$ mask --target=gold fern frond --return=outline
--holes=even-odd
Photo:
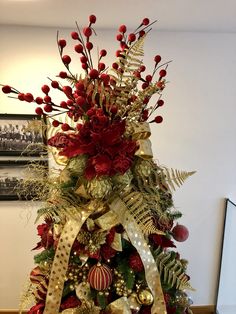
[[[122,199],[129,211],[129,212],[135,220],[137,224],[138,224],[144,235],[148,235],[153,233],[163,235],[166,234],[157,228],[156,227],[154,223],[154,217],[152,209],[148,206],[142,193],[133,191],[125,194]]]
[[[176,187],[180,187],[188,177],[192,176],[196,171],[186,172],[188,171],[182,171],[174,169],[169,169],[165,167],[162,167],[160,172],[159,173],[159,181],[162,186],[164,186],[164,188],[169,190],[171,191],[175,191],[176,189]]]
[[[127,112],[126,106],[130,97],[132,93],[136,87],[138,82],[138,78],[133,75],[133,71],[134,72],[139,69],[142,64],[142,58],[144,54],[143,49],[144,41],[144,37],[142,37],[129,48],[120,53],[122,55],[118,58],[117,63],[122,71],[118,70],[112,68],[110,76],[116,81],[116,86],[114,89],[114,95],[117,95],[114,100],[115,104],[119,106],[119,113]]]
[[[154,251],[154,255],[160,275],[164,282],[164,284],[168,285],[172,288],[174,287],[177,289],[182,290],[186,289],[190,290],[194,290],[189,283],[189,279],[187,275],[186,275],[182,265],[180,261],[174,258],[173,257],[171,252],[165,252],[160,248]]]

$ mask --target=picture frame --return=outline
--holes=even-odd
[[[20,156],[37,157],[45,154],[45,148],[46,138],[44,128],[46,121],[37,115],[24,114],[0,114],[0,156]]]
[[[37,166],[43,166],[44,169],[48,169],[48,159],[41,159],[31,160],[29,159],[25,160],[19,159],[14,160],[0,160],[0,201],[5,200],[29,200],[33,199],[40,200],[34,192],[34,188],[33,183],[27,188],[27,192],[25,193],[25,189],[21,189],[21,184],[29,174],[32,178],[33,176],[32,169],[37,169]],[[46,178],[46,171],[45,176]]]

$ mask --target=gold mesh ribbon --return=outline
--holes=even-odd
[[[86,209],[82,209],[76,213],[76,219],[71,219],[65,224],[61,234],[55,254],[50,275],[46,300],[45,308],[43,314],[54,314],[59,313],[60,304],[64,285],[64,279],[66,275],[67,270],[72,246],[82,226],[85,221],[96,208],[88,205]]]
[[[167,314],[166,310],[164,298],[160,280],[160,276],[157,268],[156,263],[152,255],[148,245],[144,238],[142,233],[137,224],[133,218],[130,214],[126,206],[122,200],[118,197],[109,204],[112,211],[116,213],[121,223],[126,231],[131,242],[138,252],[143,263],[145,271],[146,281],[149,288],[153,295],[154,301],[151,311],[152,314]]]
[[[122,297],[109,304],[108,308],[107,309],[109,312],[109,314],[131,314],[130,306],[129,305],[128,301],[126,297]]]
[[[144,159],[149,159],[153,158],[153,155],[151,147],[151,142],[148,138],[150,137],[151,133],[149,124],[146,122],[142,123],[137,124],[137,123],[131,125],[132,131],[133,129],[132,139],[137,140],[139,147],[135,154],[135,155]]]

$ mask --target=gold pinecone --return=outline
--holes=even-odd
[[[121,190],[130,185],[133,178],[132,172],[129,169],[127,172],[122,175],[120,174],[116,174],[112,179],[113,185],[115,185],[115,188]]]
[[[136,177],[140,177],[145,178],[149,177],[150,175],[155,173],[157,169],[157,167],[151,160],[147,160],[139,158],[138,159],[135,164],[134,169],[133,171]]]
[[[77,156],[72,158],[68,160],[68,164],[67,162],[66,168],[71,174],[71,175],[80,177],[84,172],[87,160],[87,157],[84,155],[79,155]]]
[[[98,179],[96,178],[89,181],[85,184],[85,187],[87,192],[90,196],[92,198],[98,199],[102,199],[106,197],[112,190],[112,183],[110,178],[102,178]]]

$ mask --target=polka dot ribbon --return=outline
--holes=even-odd
[[[163,293],[160,280],[160,276],[157,268],[156,263],[152,255],[148,245],[140,229],[137,224],[133,218],[130,214],[124,202],[118,197],[109,204],[112,211],[116,213],[120,222],[123,226],[132,244],[138,252],[143,263],[145,271],[146,281],[149,288],[153,295],[154,301],[151,311],[152,314],[167,314],[166,309]]]
[[[82,226],[85,221],[95,209],[88,206],[87,210],[83,210],[77,214],[77,219],[72,219],[66,222],[66,223],[61,234],[54,258],[50,275],[45,307],[43,314],[54,314],[59,313],[59,310],[61,301],[65,278],[67,270],[72,246]]]

